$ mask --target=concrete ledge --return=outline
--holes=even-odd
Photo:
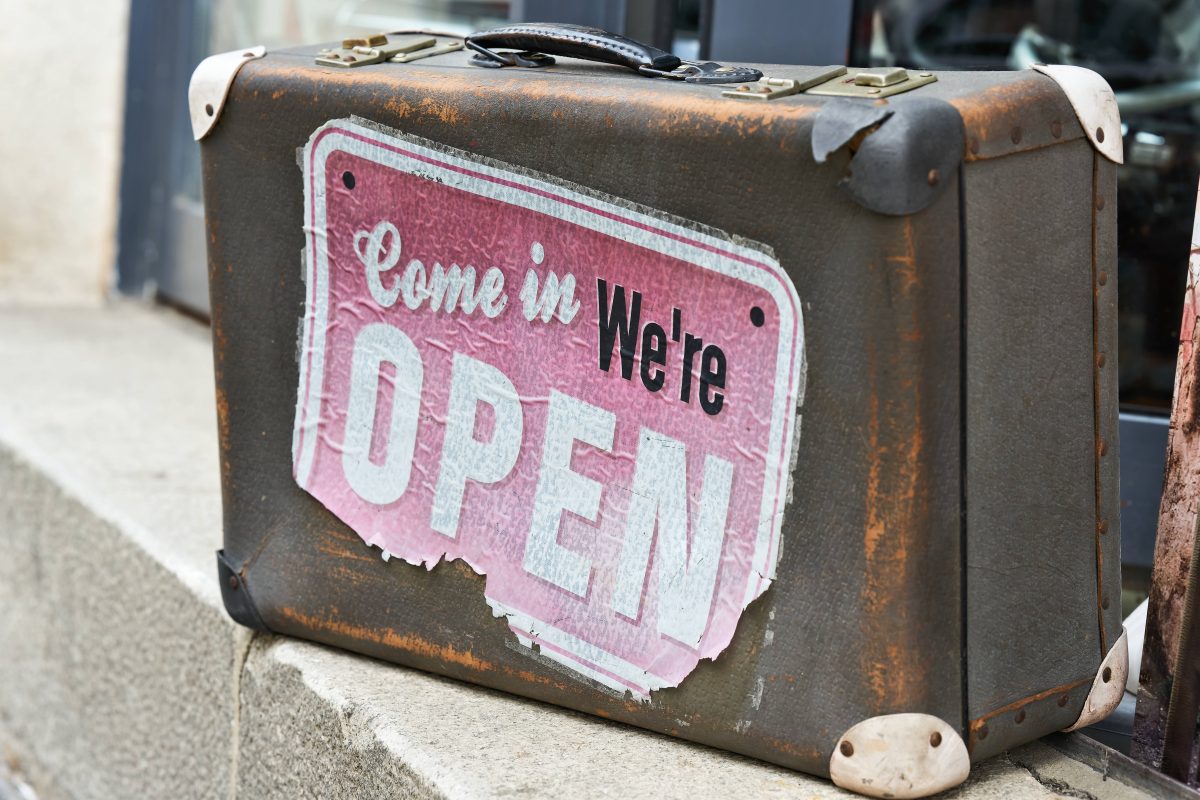
[[[827,782],[717,751],[298,641],[252,634],[229,621],[219,603],[213,554],[220,544],[220,511],[211,361],[207,329],[164,312],[123,304],[109,310],[0,310],[0,745],[43,798],[218,797],[405,797],[430,798],[611,796],[625,798],[767,797],[850,798]],[[970,782],[949,797],[1050,798],[1082,780],[1093,797],[1143,796],[1041,745],[1040,749],[978,765]]]

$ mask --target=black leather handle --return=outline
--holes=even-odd
[[[468,46],[488,57],[497,58],[492,48],[503,48],[549,55],[559,55],[623,66],[636,70],[646,67],[659,71],[671,71],[683,63],[675,55],[610,32],[595,28],[559,23],[522,23],[492,29],[471,34],[465,41]]]

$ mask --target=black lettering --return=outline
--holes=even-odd
[[[699,400],[702,408],[707,414],[714,416],[720,413],[723,406],[724,397],[722,393],[712,391],[711,386],[720,389],[725,389],[726,367],[725,353],[717,346],[711,344],[704,348],[701,361]]]
[[[619,336],[620,344],[621,372],[624,379],[631,380],[636,347],[636,333],[639,327],[641,294],[636,291],[632,292],[631,309],[627,312],[624,288],[618,284],[614,284],[610,307],[607,282],[597,278],[598,296],[599,361],[599,367],[605,372],[609,371],[615,339]]]
[[[681,318],[681,310],[678,308],[674,308],[672,315],[672,328],[671,339],[676,342],[680,341]]]
[[[662,327],[655,323],[648,323],[642,331],[641,354],[641,378],[645,388],[655,393],[661,389],[665,382],[665,371],[660,368],[652,368],[656,364],[661,366],[666,364],[666,336]]]
[[[689,333],[685,335],[681,383],[680,400],[690,404],[691,386],[694,356],[703,349],[703,340]]]

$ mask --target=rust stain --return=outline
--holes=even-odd
[[[433,97],[426,97],[420,101],[419,108],[422,113],[436,118],[448,125],[458,125],[465,122],[466,118],[452,102],[444,99],[437,99]]]
[[[775,750],[793,757],[810,762],[822,763],[828,759],[827,755],[812,747],[804,747],[788,741],[774,738],[768,738],[764,740]]]
[[[919,366],[920,354],[913,345],[921,339],[918,315],[918,301],[921,285],[911,219],[905,218],[898,249],[885,255],[884,264],[898,336],[892,341],[868,341],[868,380],[870,388],[867,438],[868,462],[863,539],[865,571],[860,597],[862,605],[861,624],[865,642],[860,664],[877,714],[915,708],[924,690],[927,667],[914,627],[910,623],[908,601],[912,594],[911,558],[919,546],[918,533],[926,528],[928,477],[925,463],[920,383],[910,376]]]
[[[1090,685],[1094,680],[1094,676],[1077,680],[1042,691],[1038,693],[1018,700],[996,709],[970,722],[970,730],[974,732],[988,721],[1036,703],[1051,697],[1071,692],[1083,685]]]
[[[215,393],[216,408],[218,423],[218,435],[221,454],[225,473],[228,474],[230,465],[225,458],[231,451],[231,436],[229,424],[229,416],[230,410],[227,396],[219,381]],[[223,352],[226,344],[222,341],[223,337],[218,333],[220,329],[214,324],[214,334],[218,336],[220,342],[219,351]]]
[[[344,547],[340,547],[335,543],[324,539],[317,547],[318,551],[325,555],[340,559],[373,563],[378,559],[370,554],[362,551],[354,551]]]
[[[569,691],[570,687],[554,679],[525,670],[520,670],[505,666],[499,666],[492,662],[478,657],[469,649],[460,649],[451,644],[442,645],[424,638],[414,633],[400,633],[391,628],[374,629],[354,624],[341,619],[309,615],[290,607],[282,607],[279,612],[286,618],[308,630],[328,632],[358,640],[371,642],[421,657],[434,659],[447,664],[455,664],[477,673],[498,672],[526,683],[551,686],[561,691]]]
[[[974,152],[969,143],[973,141],[983,144],[995,141],[1004,142],[1003,152],[992,156],[1036,148],[1029,140],[1023,147],[1013,143],[1010,138],[1013,127],[1029,121],[1030,110],[1048,106],[1060,91],[1055,84],[1042,76],[1033,74],[1022,80],[995,85],[984,90],[946,99],[958,111],[963,121],[966,139],[964,151],[965,160],[972,161],[987,157]],[[1082,130],[1076,125],[1064,125],[1062,137],[1054,142],[1063,142],[1082,137]],[[1072,114],[1064,123],[1075,122]]]
[[[314,103],[334,92],[351,90],[357,95],[377,95],[380,106],[391,115],[404,118],[414,114],[431,116],[448,125],[467,125],[480,121],[472,116],[480,106],[474,102],[471,109],[462,107],[463,98],[493,99],[508,96],[520,96],[523,104],[543,103],[553,108],[596,108],[607,126],[623,116],[628,125],[630,104],[627,82],[593,74],[565,75],[566,70],[550,69],[544,74],[513,75],[504,71],[487,72],[471,68],[419,69],[400,71],[337,70],[287,63],[260,61],[243,68],[244,81],[251,83],[261,80],[291,82],[316,90]],[[798,119],[817,113],[820,107],[817,103],[762,104],[732,101],[715,92],[696,92],[694,87],[665,86],[638,95],[637,123],[671,136],[711,135],[715,125],[729,127],[737,137],[751,136],[775,122]],[[422,98],[416,106],[396,95],[400,92]]]
[[[496,666],[492,663],[477,657],[468,649],[459,649],[451,645],[440,645],[411,633],[399,633],[392,629],[372,629],[339,619],[308,615],[296,609],[284,606],[279,612],[286,618],[309,630],[318,630],[362,641],[368,641],[423,657],[461,666],[473,671],[482,673],[496,671]]]
[[[394,116],[402,118],[410,116],[415,110],[414,106],[410,103],[402,99],[396,98],[392,98],[384,103],[384,109]]]
[[[1099,363],[1100,349],[1100,284],[1097,279],[1099,268],[1099,211],[1094,203],[1090,203],[1092,228],[1092,251],[1091,256],[1092,290],[1093,424],[1094,438],[1094,488],[1095,524],[1093,532],[1096,566],[1096,608],[1101,658],[1108,652],[1108,637],[1104,622],[1104,547],[1099,525],[1104,516],[1103,477],[1103,441],[1101,420],[1102,386],[1102,375]],[[1093,156],[1093,195],[1097,190],[1099,183],[1099,156]]]
[[[350,567],[343,565],[334,565],[329,570],[330,577],[341,583],[356,586],[360,586],[365,582],[363,574]]]

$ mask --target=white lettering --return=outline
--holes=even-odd
[[[470,264],[464,267],[452,263],[448,269],[436,261],[427,273],[422,261],[415,258],[408,262],[402,275],[393,279],[390,288],[383,285],[382,274],[394,268],[401,258],[402,242],[397,228],[389,221],[380,221],[371,232],[359,231],[355,236],[354,249],[365,270],[369,290],[373,299],[383,308],[390,308],[402,295],[407,308],[417,311],[427,300],[430,311],[450,313],[459,310],[468,315],[479,309],[489,318],[495,318],[505,309],[508,299],[504,291],[504,273],[497,267],[487,268],[476,291],[476,268]]]
[[[355,340],[352,357],[349,394],[342,454],[342,464],[347,483],[362,500],[378,505],[386,505],[399,499],[405,491],[409,481],[416,437],[423,380],[423,362],[414,344],[402,331],[385,323],[375,323],[362,328]],[[390,422],[385,442],[383,464],[376,464],[369,458],[376,420],[381,367],[386,362],[395,365]]]
[[[511,381],[494,366],[458,353],[454,355],[442,459],[433,502],[430,525],[435,530],[451,538],[456,537],[467,479],[482,483],[494,483],[507,476],[515,464],[520,451],[523,429],[523,418],[520,400]],[[493,410],[494,425],[489,441],[482,442],[473,437],[479,403],[487,403]]]
[[[530,269],[526,275],[519,297],[523,305],[523,312],[527,321],[532,321],[538,317],[547,324],[556,312],[560,322],[567,324],[573,320],[580,308],[580,302],[574,298],[576,283],[574,274],[567,274],[561,281],[552,270],[547,274],[543,289],[539,295],[539,278],[536,270]]]
[[[392,269],[399,260],[401,253],[401,239],[397,228],[388,221],[380,221],[371,232],[361,231],[356,234],[354,242],[354,250],[365,269],[370,295],[382,308],[390,308],[396,301],[400,292],[399,279],[393,281],[391,288],[384,288],[382,281],[381,274]]]
[[[579,441],[605,451],[611,450],[615,425],[615,414],[556,391],[550,393],[541,465],[533,503],[531,529],[526,544],[523,565],[527,572],[550,582],[580,597],[586,596],[590,579],[591,560],[561,545],[557,542],[562,512],[568,510],[592,522],[598,515],[602,489],[601,483],[571,471],[570,464],[574,443]]]
[[[714,456],[706,456],[702,492],[689,555],[686,465],[686,452],[684,443],[642,427],[616,587],[611,603],[615,611],[634,621],[640,615],[649,562],[651,544],[656,526],[658,531],[656,553],[658,588],[658,632],[694,648],[705,632],[717,578],[732,485],[733,467],[729,462]]]

